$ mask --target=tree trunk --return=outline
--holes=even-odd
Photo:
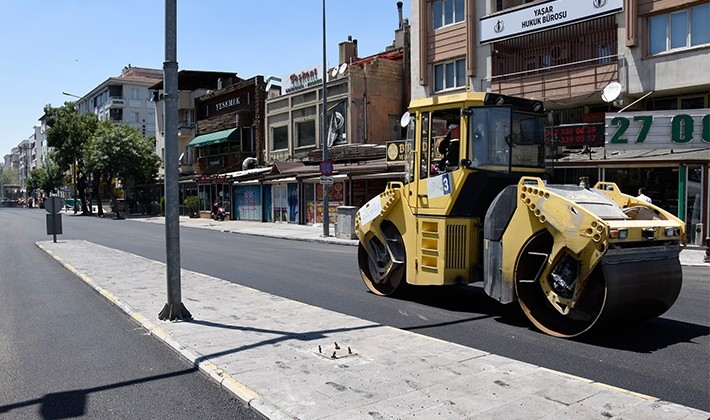
[[[78,194],[81,201],[81,211],[83,215],[87,215],[91,213],[87,210],[86,190],[86,185],[87,187],[85,168],[84,163],[83,156],[77,157],[75,162],[76,166],[76,179],[78,190],[79,188]]]
[[[120,214],[117,203],[117,199],[111,188],[111,177],[109,177],[105,178],[106,182],[107,182],[108,188],[107,190],[110,198],[111,208],[114,214],[116,219],[122,219],[124,218],[120,216]]]
[[[101,179],[100,174],[96,173],[92,175],[93,185],[92,192],[96,198],[97,208],[97,213],[99,217],[103,217],[104,215],[102,203],[100,195],[100,181]]]

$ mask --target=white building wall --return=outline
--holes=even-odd
[[[638,96],[651,92],[672,91],[681,91],[690,89],[697,90],[698,86],[710,86],[710,71],[707,71],[710,56],[706,50],[692,49],[686,51],[654,57],[642,58],[642,47],[637,47],[629,49],[624,46],[619,49],[625,60],[626,68],[620,71],[620,82],[627,90],[628,94]],[[705,71],[698,71],[705,68]]]

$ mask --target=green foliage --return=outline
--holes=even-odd
[[[19,174],[17,170],[13,169],[6,169],[2,171],[1,175],[2,177],[0,182],[4,185],[19,185],[20,183]]]
[[[197,196],[192,195],[185,198],[183,204],[187,207],[190,212],[197,212],[199,207],[199,200]]]
[[[101,174],[102,178],[106,179],[121,178],[126,185],[130,185],[155,181],[160,163],[158,158],[153,152],[153,146],[151,142],[140,135],[136,129],[124,123],[115,124],[111,121],[100,121],[94,135],[90,138],[85,150],[85,165],[88,172]]]
[[[98,126],[98,118],[93,112],[79,115],[72,102],[66,102],[62,107],[54,108],[47,104],[44,109],[44,116],[47,127],[46,135],[48,146],[54,148],[55,154],[54,159],[61,169],[68,170],[74,162],[78,162],[80,172],[83,172],[83,157],[86,144]]]
[[[30,172],[27,177],[26,184],[26,188],[29,194],[35,191],[41,189],[41,186],[44,181],[44,178],[46,178],[46,174],[43,168],[33,168]]]
[[[37,190],[41,190],[48,194],[55,192],[65,184],[64,174],[57,164],[50,159],[46,163],[43,167],[32,169],[27,178],[27,189],[30,193]]]

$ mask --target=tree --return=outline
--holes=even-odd
[[[98,117],[92,113],[79,114],[75,107],[73,102],[66,102],[62,107],[56,108],[46,105],[44,109],[44,117],[48,128],[46,132],[47,145],[55,149],[54,160],[61,170],[69,170],[75,165],[74,174],[82,206],[81,210],[84,215],[90,213],[86,203],[85,190],[87,182],[84,160],[85,149],[88,141],[93,135],[98,126]]]
[[[14,169],[6,169],[0,172],[1,176],[1,181],[2,185],[20,185],[19,175],[18,171]]]
[[[110,186],[113,179],[120,179],[125,186],[155,181],[160,163],[159,159],[153,152],[153,146],[151,141],[143,137],[135,128],[123,123],[114,123],[110,121],[101,121],[96,131],[90,139],[85,151],[85,160],[86,170],[99,176],[97,181],[102,181]],[[110,187],[109,192],[112,208],[117,218],[120,218],[116,198]]]
[[[64,172],[50,157],[43,167],[32,169],[27,179],[27,187],[28,193],[38,190],[42,190],[48,195],[56,191],[65,184],[65,179]]]

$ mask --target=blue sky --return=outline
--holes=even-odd
[[[72,98],[62,95],[63,91],[82,96],[110,77],[118,76],[125,65],[162,69],[164,58],[164,0],[124,0],[117,2],[98,0],[0,0],[3,20],[0,30],[2,64],[0,68],[0,91],[4,96],[0,104],[0,157],[32,134],[45,105],[59,106]],[[282,77],[289,73],[322,64],[322,0],[265,0],[254,2],[242,0],[178,0],[177,60],[180,70],[205,70],[237,72],[240,77],[247,78],[257,75]],[[349,35],[358,40],[359,55],[363,57],[382,51],[394,41],[394,31],[398,25],[398,14],[395,0],[326,0],[327,60],[329,67],[338,63],[338,43],[346,40]],[[410,0],[404,0],[403,18],[409,18]]]

